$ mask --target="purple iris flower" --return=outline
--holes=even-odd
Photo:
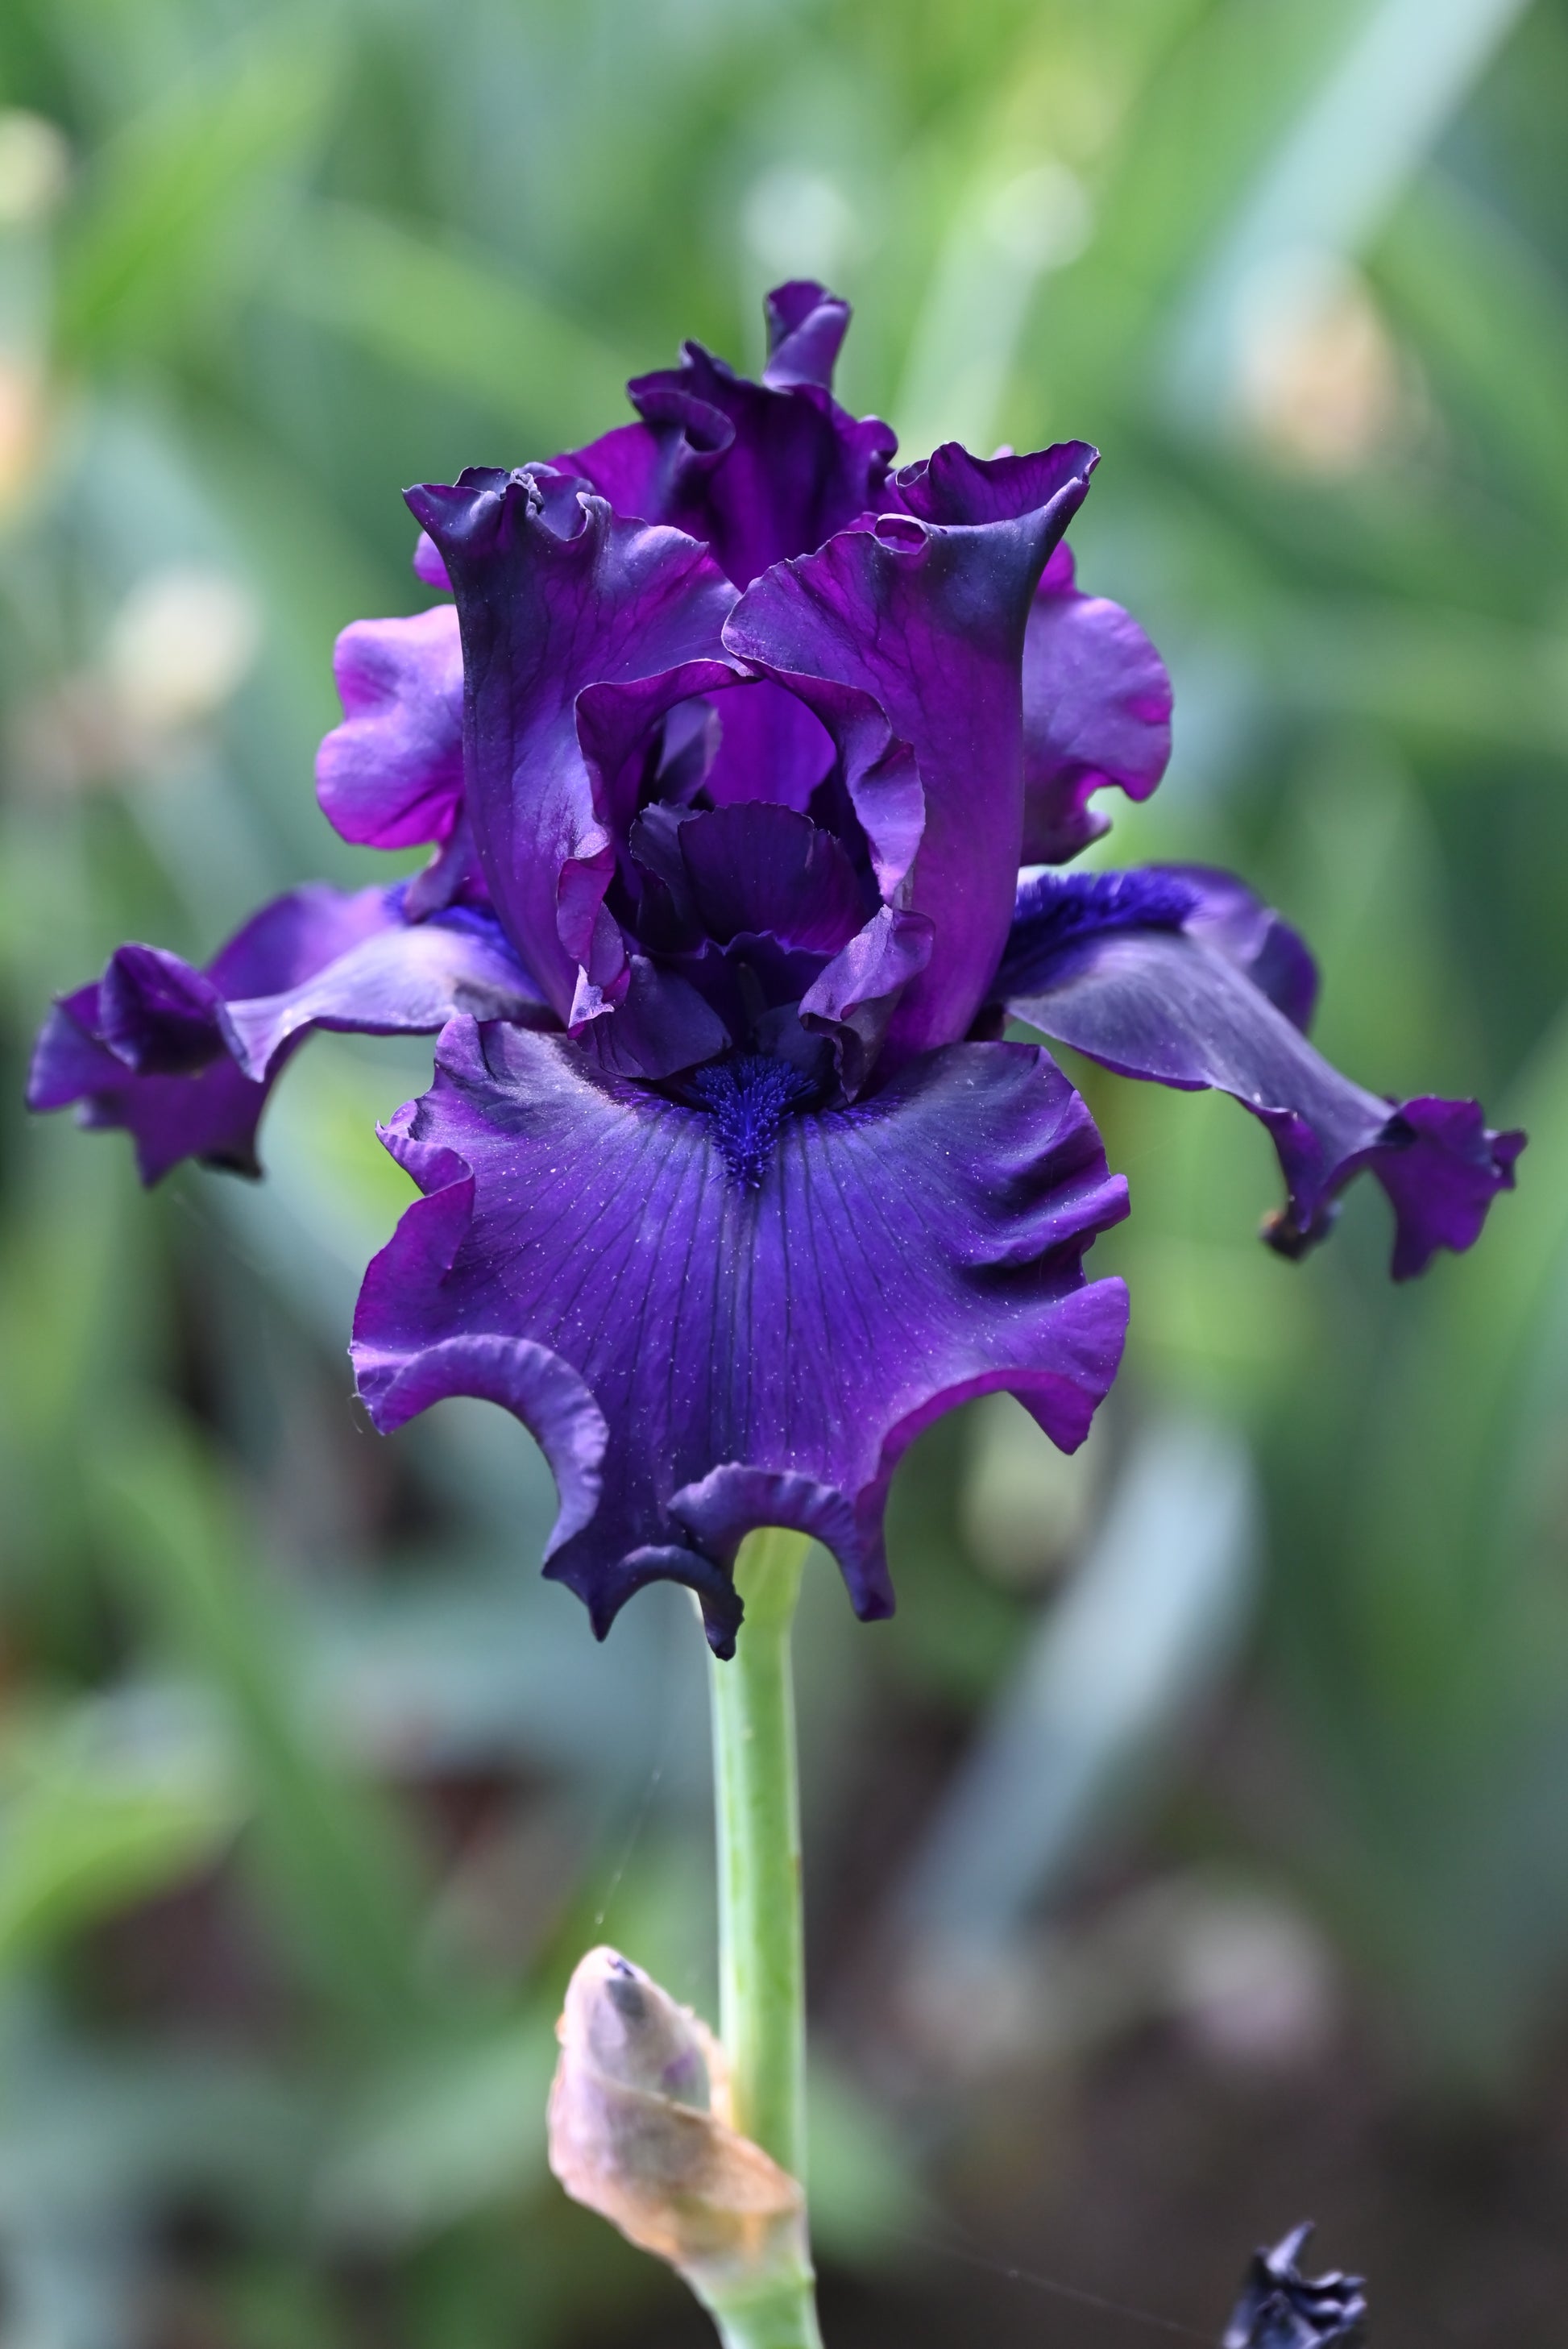
[[[881,1524],[892,1469],[922,1426],[967,1396],[1009,1389],[1064,1449],[1080,1444],[1119,1365],[1128,1306],[1121,1282],[1085,1278],[1085,1249],[1127,1206],[1085,1104],[1039,1045],[998,1040],[1007,1010],[1125,1074],[1232,1092],[1270,1126],[1287,1181],[1273,1243],[1295,1254],[1326,1231],[1345,1182],[1369,1166],[1395,1203],[1397,1277],[1473,1239],[1522,1142],[1488,1132],[1474,1102],[1381,1100],[1340,1078],[1305,1040],[1315,974],[1295,935],[1229,876],[1183,867],[1063,876],[1048,871],[1105,830],[1096,792],[1149,795],[1169,756],[1171,691],[1157,653],[1125,611],[1078,591],[1062,535],[1086,493],[1097,452],[1080,442],[982,461],[953,444],[895,473],[888,428],[845,413],[830,391],[848,306],[811,284],[769,296],[770,360],[753,383],[699,348],[629,387],[637,419],[565,456],[413,490],[418,575],[456,601],[345,631],[335,665],[346,715],[317,762],[322,808],[351,842],[435,853],[414,881],[352,895],[307,887],[268,906],[202,970],[139,945],[57,1006],[37,1048],[31,1101],[131,1131],[148,1182],[185,1155],[254,1172],[254,1130],[271,1081],[308,1029],[441,1032],[432,1088],[390,1120],[382,1139],[423,1192],[366,1276],[352,1344],[360,1391],[383,1430],[457,1392],[504,1403],[541,1441],[561,1493],[547,1571],[580,1592],[601,1634],[631,1592],[655,1578],[691,1585],[721,1653],[739,1619],[729,1570],[743,1535],[764,1523],[809,1530],[834,1551],[862,1617],[892,1609]]]

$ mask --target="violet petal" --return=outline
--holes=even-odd
[[[1070,553],[1063,544],[1048,564],[1032,606],[1026,633],[1023,672],[1025,792],[1024,862],[1065,864],[1109,828],[1109,819],[1088,805],[1097,791],[1116,784],[1134,801],[1147,800],[1161,781],[1170,758],[1171,696],[1169,676],[1151,641],[1122,606],[1076,590]]]
[[[1045,1054],[1026,1046],[965,1046],[911,1063],[868,1104],[783,1114],[770,1164],[754,1185],[732,1174],[709,1113],[597,1074],[571,1040],[459,1020],[441,1038],[433,1088],[384,1129],[387,1145],[425,1191],[368,1271],[356,1315],[354,1353],[360,1389],[378,1426],[392,1428],[443,1393],[494,1393],[558,1451],[538,1397],[569,1401],[562,1514],[582,1519],[557,1537],[546,1569],[584,1598],[599,1633],[643,1581],[673,1577],[698,1591],[717,1650],[729,1652],[738,1615],[729,1572],[739,1539],[760,1523],[804,1526],[834,1547],[858,1612],[875,1617],[892,1607],[880,1526],[891,1469],[919,1427],[967,1395],[1010,1388],[1065,1449],[1080,1443],[1118,1366],[1127,1309],[1119,1282],[1085,1283],[1081,1257],[1092,1236],[1126,1212],[1087,1110]],[[561,1372],[541,1383],[540,1350]]]
[[[849,319],[848,306],[814,285],[800,282],[776,289],[769,303],[772,355],[761,384],[744,378],[695,342],[685,345],[680,366],[634,378],[627,392],[641,419],[552,461],[589,481],[621,512],[673,524],[708,544],[727,574],[742,586],[776,562],[810,552],[878,503],[897,440],[886,424],[874,417],[856,420],[833,400],[829,388],[832,362]]]
[[[457,613],[449,604],[408,617],[355,622],[338,636],[334,656],[334,671],[346,720],[325,736],[316,757],[318,802],[335,830],[347,841],[389,850],[444,841],[451,832],[462,797],[462,659]]]
[[[851,316],[850,305],[813,280],[796,280],[771,289],[765,300],[769,347],[762,381],[773,388],[789,388],[809,383],[830,391],[834,368]]]
[[[456,588],[468,687],[465,722],[467,808],[492,902],[512,941],[561,1019],[568,1019],[614,863],[616,832],[635,806],[615,804],[620,771],[641,736],[673,705],[730,679],[718,633],[735,595],[701,547],[676,532],[617,519],[602,500],[544,472],[467,470],[455,486],[427,485],[407,492],[407,502],[442,553]]]
[[[840,744],[849,786],[872,844],[882,893],[928,917],[934,926],[934,952],[892,1016],[887,1046],[903,1056],[965,1035],[984,1000],[1011,926],[1023,825],[1021,647],[1030,600],[1047,557],[1084,496],[1095,452],[1075,442],[1026,460],[972,460],[948,449],[898,479],[901,490],[932,516],[882,515],[873,528],[843,532],[815,554],[773,569],[747,590],[726,626],[725,643],[752,667],[786,683],[810,706]],[[922,826],[912,870],[904,881],[867,779],[897,776],[906,792],[911,779],[899,752],[912,755],[921,794]],[[905,805],[899,850],[907,856],[913,830]],[[1014,500],[1039,499],[1009,514]]]

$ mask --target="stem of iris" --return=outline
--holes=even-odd
[[[792,1628],[809,1537],[782,1528],[764,1528],[746,1538],[734,1574],[746,1609],[734,1659],[711,1666],[719,1908],[721,2033],[729,2064],[733,2125],[802,2183],[805,2176],[805,2026],[799,1819],[791,1659]],[[820,2349],[810,2262],[803,2253],[799,2267],[711,2305],[727,2349]]]

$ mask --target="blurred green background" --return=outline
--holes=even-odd
[[[1324,964],[1323,1045],[1375,1088],[1476,1092],[1535,1139],[1480,1247],[1394,1291],[1382,1200],[1356,1195],[1332,1248],[1292,1268],[1253,1237],[1277,1181],[1264,1138],[1231,1104],[1080,1077],[1133,1188],[1133,1220],[1096,1251],[1133,1286],[1130,1367],[1088,1451],[1068,1467],[1003,1399],[935,1429],[900,1474],[892,1525],[899,1618],[861,1630],[819,1560],[800,1638],[819,2080],[813,2177],[830,2338],[844,2344],[1131,2343],[1147,2325],[1057,2295],[1051,2281],[1214,2334],[1246,2250],[1310,2213],[1328,2262],[1372,2270],[1381,2343],[1558,2344],[1568,2282],[1568,5],[1558,0],[11,0],[0,14],[0,953],[6,1061],[0,1354],[0,2342],[15,2349],[598,2349],[703,2338],[675,2287],[559,2196],[542,2165],[552,2013],[573,1957],[607,1936],[712,2011],[704,1696],[696,1632],[676,1593],[646,1593],[598,1650],[578,1606],[536,1574],[552,1502],[540,1457],[501,1413],[456,1403],[383,1444],[353,1407],[344,1349],[356,1279],[406,1195],[372,1125],[421,1084],[428,1048],[315,1041],[269,1113],[263,1187],[185,1171],[144,1198],[123,1141],[21,1117],[24,1056],[46,1003],[130,935],[202,957],[254,902],[303,876],[369,877],[316,812],[309,780],[343,623],[421,605],[401,486],[574,444],[621,418],[621,381],[694,335],[755,363],[768,284],[820,273],[856,302],[842,394],[893,420],[904,447],[1092,437],[1105,460],[1074,536],[1082,578],[1136,610],[1173,670],[1178,753],[1154,804],[1115,813],[1114,853],[1235,863],[1311,936]]]

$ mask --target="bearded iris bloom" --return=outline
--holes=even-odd
[[[923,1425],[968,1396],[1011,1390],[1064,1449],[1079,1444],[1119,1367],[1128,1306],[1120,1281],[1086,1278],[1085,1250],[1128,1206],[1084,1102],[1041,1046],[1000,1040],[1007,1012],[1125,1075],[1232,1093],[1269,1127],[1287,1193],[1265,1236],[1295,1255],[1326,1232],[1346,1183],[1369,1169],[1394,1206],[1396,1278],[1473,1241],[1523,1142],[1488,1129],[1474,1102],[1379,1099],[1338,1075],[1306,1041],[1315,971],[1301,939],[1234,878],[1201,868],[1060,872],[1106,825],[1097,793],[1150,794],[1169,756],[1171,689],[1155,649],[1125,611],[1078,590],[1064,537],[1097,460],[1082,442],[980,460],[954,444],[896,471],[892,433],[839,407],[830,388],[847,305],[804,282],[769,296],[770,360],[753,383],[699,348],[629,387],[637,419],[569,454],[411,491],[419,577],[454,600],[346,630],[335,657],[345,718],[320,752],[321,806],[350,842],[434,853],[413,881],[352,893],[305,887],[268,905],[201,971],[153,947],[121,947],[100,979],[59,1001],[38,1043],[31,1102],[129,1131],[148,1182],[187,1155],[250,1172],[267,1088],[309,1029],[439,1033],[433,1085],[382,1131],[421,1193],[366,1274],[353,1333],[358,1390],[386,1431],[453,1393],[501,1402],[538,1437],[560,1488],[547,1571],[583,1597],[599,1633],[641,1584],[673,1578],[696,1591],[715,1650],[729,1652],[740,1614],[730,1571],[741,1538],[762,1525],[809,1531],[835,1553],[861,1616],[892,1609],[881,1522],[892,1466]]]

